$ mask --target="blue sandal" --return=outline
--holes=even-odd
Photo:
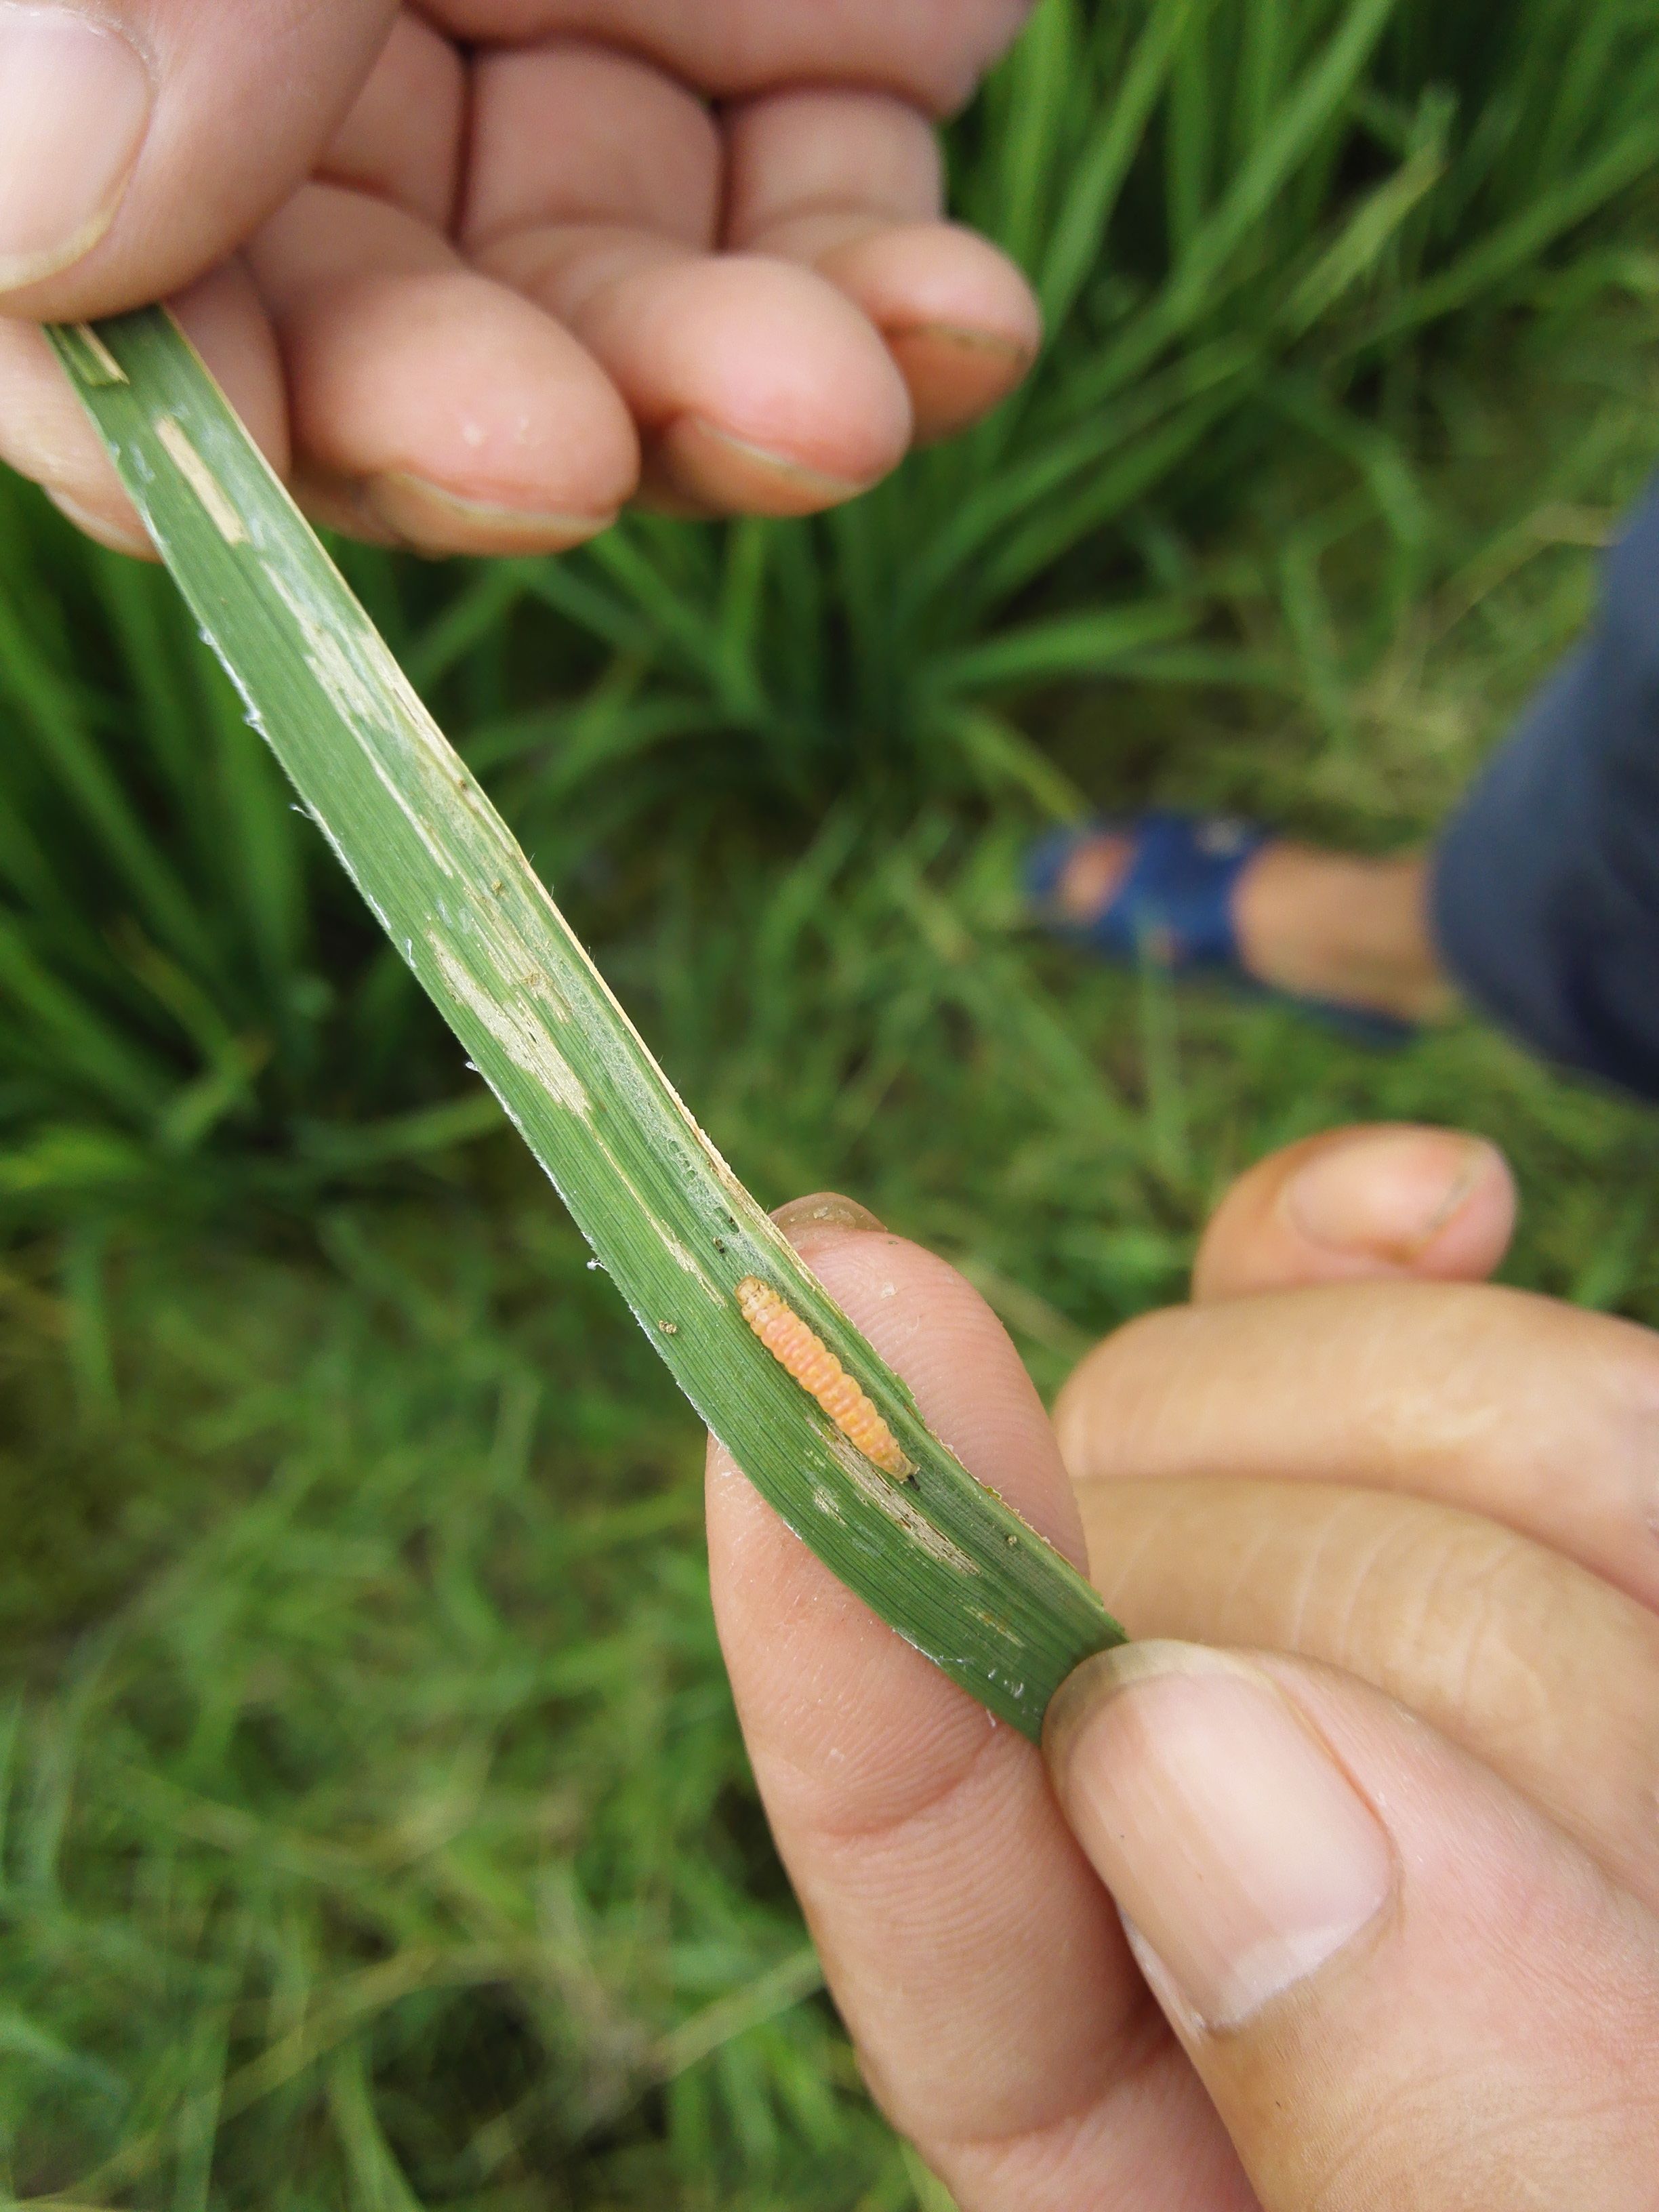
[[[1149,963],[1172,973],[1206,972],[1226,975],[1254,992],[1263,991],[1243,967],[1232,911],[1238,880],[1255,857],[1275,838],[1259,826],[1225,817],[1198,817],[1158,810],[1127,822],[1103,821],[1056,831],[1041,842],[1027,860],[1026,890],[1040,923],[1055,935],[1120,964]],[[1132,841],[1134,855],[1114,896],[1098,914],[1084,921],[1061,916],[1055,903],[1065,873],[1081,847],[1104,834]],[[1356,1039],[1377,1047],[1399,1048],[1419,1035],[1415,1025],[1382,1014],[1273,993]]]

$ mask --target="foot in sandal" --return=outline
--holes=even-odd
[[[1421,854],[1379,860],[1332,853],[1288,840],[1243,822],[1158,811],[1124,823],[1105,822],[1055,833],[1030,856],[1027,887],[1037,920],[1079,945],[1119,962],[1148,961],[1175,972],[1201,970],[1229,974],[1297,1001],[1383,1042],[1396,1041],[1449,1013],[1453,997],[1432,944],[1428,921],[1427,861]]]

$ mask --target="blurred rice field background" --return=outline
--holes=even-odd
[[[148,2207],[937,2212],[943,2201],[866,2104],[752,1796],[711,1630],[699,1528],[699,1439],[647,1347],[283,788],[161,576],[82,544],[27,486],[3,478],[0,505],[0,2202]],[[1046,1388],[1099,1333],[1181,1292],[1197,1224],[1232,1173],[1265,1149],[1346,1117],[1410,1115],[1478,1126],[1510,1148],[1528,1200],[1513,1279],[1658,1322],[1659,1144],[1650,1115],[1542,1072],[1474,1021],[1379,1058],[1267,1002],[1081,968],[1019,928],[1018,856],[1045,823],[1150,799],[1242,809],[1371,850],[1426,836],[1588,613],[1600,550],[1659,456],[1659,15],[1652,0],[1044,0],[1020,49],[953,137],[957,207],[1009,243],[1039,283],[1053,343],[1032,390],[981,432],[822,523],[701,527],[638,519],[573,557],[433,568],[346,547],[350,578],[514,823],[699,1115],[764,1200],[839,1186],[958,1261],[998,1307]]]

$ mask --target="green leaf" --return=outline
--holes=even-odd
[[[57,328],[53,342],[175,578],[265,738],[378,919],[560,1190],[581,1229],[690,1400],[801,1538],[886,1620],[999,1715],[1035,1738],[1053,1689],[1085,1657],[1122,1637],[1085,1580],[932,1436],[906,1389],[853,1328],[692,1121],[475,779],[441,734],[348,587],[168,316],[149,309],[97,325]],[[766,1348],[744,1319],[736,1294],[751,1277],[774,1291],[855,1379],[912,1471],[903,1480],[881,1471]],[[615,547],[606,564],[636,589],[644,582],[645,555]],[[682,630],[675,641],[690,653],[709,648]],[[1087,663],[1086,637],[1078,635],[1071,664]],[[1165,612],[1153,635],[1177,635]]]
[[[1198,620],[1193,606],[1183,601],[1148,601],[1122,607],[1052,618],[1008,631],[942,659],[935,671],[942,689],[963,692],[1016,684],[1034,684],[1074,676],[1096,676],[1109,673],[1147,646],[1163,645],[1190,635]]]

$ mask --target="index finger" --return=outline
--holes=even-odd
[[[872,2087],[892,2118],[968,2203],[1035,2212],[1123,2200],[1146,2209],[1247,2203],[1230,2148],[1151,2007],[1111,1905],[1060,1820],[1036,1748],[994,1719],[840,1587],[716,1448],[709,1457],[709,1549],[717,1620],[757,1782],[773,1827]],[[1074,1509],[1042,1405],[1000,1326],[969,1285],[937,1258],[857,1218],[843,1200],[791,1227],[804,1257],[913,1389],[927,1420],[964,1462],[1077,1559],[1082,1551]]]

